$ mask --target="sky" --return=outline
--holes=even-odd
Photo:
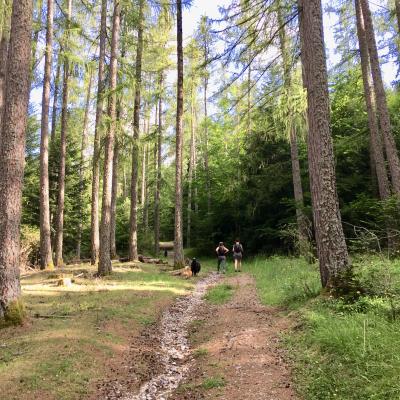
[[[233,0],[193,0],[192,8],[184,10],[183,29],[183,34],[185,39],[189,38],[195,30],[202,15],[206,15],[211,18],[217,19],[220,16],[219,11],[219,6],[228,6]],[[337,21],[334,15],[330,14],[324,13],[324,23],[325,43],[327,51],[327,60],[328,68],[336,64],[339,56],[335,52],[335,43],[333,35],[333,27]],[[383,73],[386,84],[390,85],[395,78],[395,67],[393,63],[388,63],[382,66]],[[376,10],[376,5],[372,2],[370,3],[372,12]],[[324,7],[330,0],[322,0],[323,5]]]

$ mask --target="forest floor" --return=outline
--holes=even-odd
[[[224,279],[224,283],[210,292],[208,296],[209,302],[203,304],[197,319],[191,324],[190,337],[196,361],[190,373],[190,377],[179,388],[173,398],[177,400],[201,399],[284,400],[297,398],[292,385],[290,369],[285,361],[286,357],[281,345],[281,335],[289,330],[293,322],[284,316],[278,308],[263,306],[260,302],[253,277],[244,273],[239,273]]]
[[[127,353],[118,370],[113,370],[114,379],[105,379],[99,393],[93,399],[153,400],[170,398],[175,400],[194,399],[240,399],[287,400],[296,398],[292,385],[290,373],[280,342],[281,335],[289,329],[292,322],[281,314],[279,308],[262,306],[256,290],[254,279],[249,274],[241,273],[227,276],[212,274],[199,281],[193,294],[180,299],[165,311],[157,326],[151,326],[142,332],[140,341],[132,343],[134,350]],[[142,383],[139,390],[137,377],[132,372],[130,367],[137,365],[146,365],[147,375],[141,377]],[[201,298],[205,292],[208,288],[205,300]]]

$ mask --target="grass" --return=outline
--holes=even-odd
[[[350,304],[343,299],[334,299],[328,296],[317,296],[319,291],[318,272],[315,266],[310,266],[298,259],[280,258],[275,257],[268,259],[257,259],[248,267],[253,271],[262,301],[267,304],[284,306],[298,314],[299,324],[297,329],[286,337],[285,342],[293,359],[295,383],[301,396],[308,400],[325,400],[338,399],[345,400],[372,399],[377,400],[400,399],[400,355],[398,351],[400,347],[400,320],[397,316],[399,300],[399,280],[400,262],[384,260],[376,257],[355,260],[356,271],[361,282],[369,294]]]
[[[204,389],[207,390],[211,390],[211,389],[224,387],[226,384],[225,379],[222,377],[211,377],[205,379],[200,386]]]
[[[219,305],[227,303],[232,297],[234,292],[234,289],[232,285],[226,284],[221,284],[216,286],[209,289],[205,297],[206,300],[212,304]]]
[[[192,288],[195,280],[184,280],[166,273],[160,273],[158,267],[149,265],[141,265],[141,269],[132,269],[129,264],[116,264],[112,275],[103,279],[93,279],[94,268],[88,265],[79,265],[67,267],[63,272],[76,275],[74,284],[70,287],[57,286],[57,272],[36,272],[22,277],[23,299],[28,315],[28,322],[23,326],[0,329],[0,397],[9,400],[27,400],[32,398],[66,400],[81,399],[88,395],[95,386],[96,378],[106,375],[110,358],[119,358],[126,351],[133,336],[146,326],[156,321],[160,312],[176,297],[185,293]]]

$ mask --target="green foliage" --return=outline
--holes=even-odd
[[[0,328],[12,326],[22,325],[26,317],[26,312],[24,304],[21,300],[15,300],[8,304],[5,314],[3,319],[0,319]]]
[[[201,385],[201,387],[207,390],[209,390],[215,388],[220,388],[225,386],[226,384],[226,382],[224,378],[222,377],[209,377],[211,378],[206,378]]]
[[[20,230],[21,234],[20,251],[20,262],[21,266],[37,266],[39,262],[40,252],[40,230],[36,227],[26,225],[22,225]]]
[[[400,369],[400,356],[394,350],[400,345],[398,331],[400,327],[399,320],[393,317],[393,309],[400,298],[399,288],[400,278],[398,261],[391,261],[385,258],[367,256],[355,259],[350,278],[362,286],[364,292],[354,297],[350,303],[346,297],[324,296],[312,299],[319,291],[314,291],[314,296],[301,295],[302,283],[296,283],[300,274],[310,287],[313,283],[318,289],[318,270],[312,269],[303,260],[275,258],[262,261],[257,259],[250,267],[254,272],[261,300],[266,304],[285,305],[296,311],[298,322],[296,329],[286,336],[285,343],[293,360],[296,387],[302,397],[310,400],[329,399],[353,400],[360,399],[394,399],[400,397],[400,386],[398,380]],[[288,292],[288,285],[298,296],[289,297]]]

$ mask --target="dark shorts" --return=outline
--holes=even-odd
[[[236,260],[241,260],[242,258],[242,253],[233,253],[233,258]]]

